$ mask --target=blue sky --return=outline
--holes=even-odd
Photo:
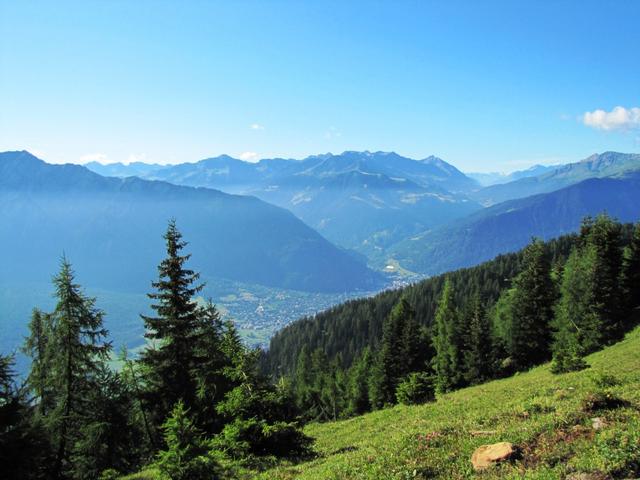
[[[0,1],[0,150],[29,149],[50,162],[117,161],[141,160],[164,163],[192,161],[224,153],[249,159],[277,156],[299,158],[312,154],[348,150],[390,150],[419,159],[435,153],[465,171],[513,170],[535,164],[573,161],[604,150],[640,152],[640,1],[379,2],[191,1]]]

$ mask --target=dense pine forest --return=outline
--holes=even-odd
[[[69,259],[63,258],[54,282],[57,305],[51,313],[34,308],[23,350],[31,359],[31,370],[23,385],[13,374],[11,357],[0,357],[0,461],[5,479],[113,479],[153,463],[162,479],[235,478],[243,467],[258,469],[284,457],[293,460],[313,455],[312,440],[300,430],[303,422],[334,420],[401,403],[414,404],[435,400],[436,395],[522,371],[552,359],[553,371],[559,374],[586,368],[586,355],[618,340],[632,327],[629,313],[640,305],[640,225],[623,225],[603,215],[585,219],[579,234],[544,243],[535,239],[521,252],[505,255],[482,265],[432,278],[407,288],[348,303],[290,325],[274,338],[269,353],[244,347],[232,322],[223,322],[213,302],[196,301],[202,286],[197,272],[189,268],[185,241],[172,220],[165,234],[166,256],[158,266],[158,277],[149,296],[154,315],[143,317],[148,345],[138,356],[114,352],[103,324],[104,314],[76,281]]]
[[[445,392],[513,374],[552,359],[557,373],[584,368],[583,356],[618,340],[631,326],[627,320],[632,309],[640,304],[640,225],[623,225],[604,214],[594,218],[586,218],[578,235],[569,235],[544,243],[536,239],[520,252],[500,256],[484,264],[431,278],[403,289],[388,291],[371,298],[352,301],[289,325],[273,337],[268,354],[262,360],[263,368],[277,378],[283,375],[290,377],[296,404],[309,420],[330,420],[362,413],[398,403],[419,403],[434,397],[435,392]]]

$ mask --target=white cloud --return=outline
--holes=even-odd
[[[242,160],[249,162],[254,162],[258,161],[258,154],[255,152],[248,151],[240,154],[239,157]]]
[[[330,126],[326,132],[325,134],[325,138],[328,139],[332,139],[336,138],[341,137],[342,133],[335,127],[334,126]]]
[[[640,128],[640,108],[634,107],[628,109],[621,106],[617,106],[609,112],[599,109],[589,112],[584,113],[581,119],[585,125],[593,128],[607,131],[616,130],[624,130],[626,131]]]
[[[255,130],[264,130],[265,128],[264,126],[256,123],[254,123],[250,125],[250,129]]]
[[[79,160],[80,163],[83,164],[94,161],[101,163],[109,163],[108,157],[106,154],[102,153],[92,153],[81,156]]]

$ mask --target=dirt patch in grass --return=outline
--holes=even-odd
[[[582,440],[590,441],[594,439],[595,433],[593,429],[580,425],[575,425],[567,429],[559,429],[552,432],[545,432],[540,434],[533,440],[521,446],[521,453],[522,465],[526,468],[534,468],[541,464],[545,464],[552,467],[561,462],[567,461],[574,454],[571,445],[577,441]]]
[[[630,407],[631,403],[619,397],[608,391],[604,391],[602,392],[589,393],[582,402],[582,411],[586,413],[593,413],[604,410],[612,410],[625,407]]]

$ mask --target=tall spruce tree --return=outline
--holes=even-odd
[[[29,325],[29,335],[26,339],[22,350],[31,360],[31,366],[27,382],[30,389],[33,393],[36,405],[37,413],[41,417],[46,415],[52,406],[52,397],[51,386],[49,380],[48,356],[50,339],[53,332],[52,328],[51,315],[50,315],[34,307]]]
[[[543,362],[550,357],[550,325],[553,318],[553,308],[556,298],[555,289],[550,275],[551,269],[542,241],[534,240],[525,248],[521,273],[514,279],[509,334],[507,341],[507,348],[515,369],[521,370]]]
[[[79,477],[78,472],[74,470],[73,458],[78,444],[85,430],[91,426],[94,421],[93,405],[87,400],[95,390],[100,389],[100,374],[104,369],[111,347],[110,343],[106,342],[107,331],[103,325],[103,312],[95,307],[95,299],[87,297],[83,294],[79,285],[75,283],[74,276],[70,263],[63,257],[59,274],[54,279],[57,306],[51,316],[52,331],[48,343],[46,356],[48,373],[46,383],[52,393],[52,406],[44,419],[44,425],[52,442],[55,454],[51,467],[51,478]]]
[[[348,406],[347,413],[350,415],[359,415],[371,410],[371,404],[369,397],[368,379],[371,374],[373,359],[370,348],[366,347],[349,370],[348,381]]]
[[[305,412],[309,410],[312,395],[311,391],[311,387],[313,379],[311,364],[311,355],[308,347],[305,343],[298,353],[294,378],[294,391],[293,393],[296,404],[298,408]]]
[[[594,272],[596,281],[593,285],[593,301],[597,314],[602,322],[603,334],[603,342],[608,343],[617,340],[624,330],[623,320],[624,312],[621,301],[620,274],[622,263],[621,236],[621,224],[615,221],[605,214],[601,214],[594,220],[588,217],[583,221],[581,229],[581,239],[583,247],[590,246],[595,249]]]
[[[190,258],[189,254],[183,255],[182,251],[187,244],[176,226],[175,220],[170,220],[165,236],[167,257],[158,266],[159,279],[151,284],[156,291],[147,296],[157,302],[151,305],[157,316],[142,316],[146,330],[145,337],[151,341],[151,346],[143,351],[141,358],[144,368],[145,392],[144,396],[152,421],[156,428],[163,424],[176,403],[182,399],[186,408],[190,409],[196,405],[198,383],[195,370],[199,364],[198,354],[196,346],[201,344],[201,311],[194,299],[195,295],[203,288],[203,284],[198,284],[199,274],[187,268],[185,264]]]
[[[196,422],[205,433],[210,434],[218,432],[222,427],[220,419],[216,412],[216,404],[224,399],[225,394],[234,386],[232,382],[225,373],[225,368],[229,366],[229,361],[223,349],[223,323],[215,305],[209,300],[200,312],[200,334],[197,338],[198,342],[194,345],[196,363],[194,370],[197,383],[197,409],[193,410]]]
[[[631,241],[624,251],[622,271],[622,281],[623,303],[626,308],[625,315],[628,315],[632,310],[640,305],[640,222],[634,226]]]
[[[463,369],[463,377],[465,382],[472,385],[486,381],[493,376],[493,367],[494,363],[493,348],[493,340],[489,320],[480,296],[476,291],[471,300],[471,304],[468,313],[469,317],[465,323],[468,327],[465,336],[463,360],[464,364]]]
[[[459,314],[454,302],[454,293],[451,280],[447,278],[438,304],[435,316],[435,329],[433,340],[435,355],[433,362],[436,377],[435,381],[437,392],[447,392],[459,386],[461,374],[460,349],[460,334],[458,330]]]
[[[560,297],[553,322],[553,372],[560,373],[577,370],[584,367],[585,363],[582,359],[584,355],[596,349],[601,343],[601,333],[602,327],[600,319],[595,310],[593,300],[593,287],[595,280],[595,248],[587,246],[580,249],[574,248],[565,265],[560,288]]]
[[[406,298],[402,297],[394,307],[383,325],[383,332],[380,349],[378,355],[378,373],[376,377],[377,385],[374,389],[377,397],[373,402],[378,407],[383,405],[396,403],[396,388],[404,376],[425,366],[419,361],[423,358],[420,342],[420,328],[415,319],[415,313]]]

